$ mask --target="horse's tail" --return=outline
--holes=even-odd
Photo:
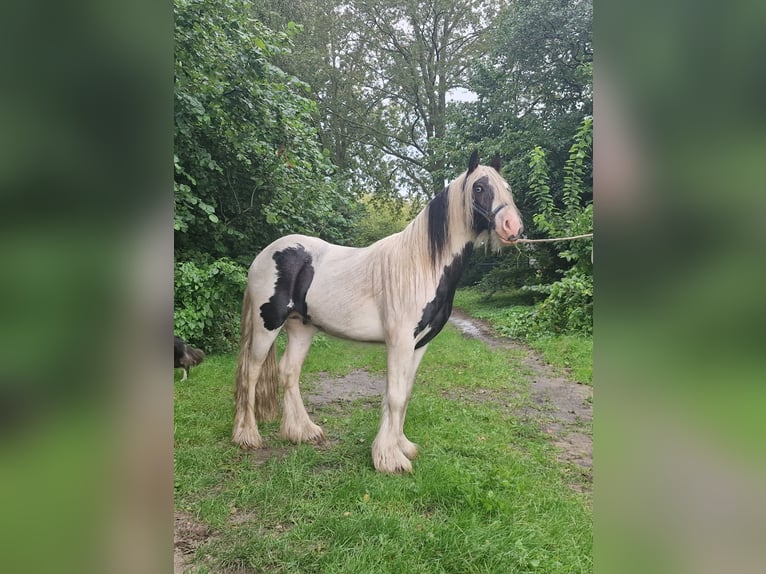
[[[268,421],[275,420],[279,413],[278,388],[278,369],[276,357],[276,340],[271,346],[260,370],[257,381],[255,381],[254,410],[256,418],[262,421]],[[252,304],[248,288],[246,289],[243,301],[241,320],[241,333],[240,350],[238,358],[236,396],[238,408],[247,406],[250,385],[250,372],[252,345],[254,333],[252,314]]]

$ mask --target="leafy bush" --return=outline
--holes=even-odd
[[[208,352],[218,352],[229,351],[236,347],[238,339],[241,303],[247,279],[247,273],[244,267],[226,258],[222,258],[210,263],[201,263],[190,261],[177,263],[175,267],[175,289],[174,328],[177,335]]]
[[[593,204],[581,205],[585,189],[584,181],[592,169],[590,154],[592,147],[592,117],[586,117],[575,136],[565,165],[562,192],[562,206],[556,206],[551,193],[545,153],[539,146],[533,149],[529,156],[530,174],[529,178],[530,192],[540,210],[533,219],[536,228],[553,237],[570,236],[591,232],[593,225]],[[525,288],[548,295],[533,312],[522,318],[517,326],[522,333],[528,336],[538,336],[548,333],[592,333],[593,295],[592,241],[574,240],[554,244],[559,258],[567,262],[569,266],[564,272],[561,279],[548,285],[532,285]]]
[[[473,277],[469,276],[462,285],[477,285],[479,290],[484,293],[485,298],[489,299],[498,293],[520,289],[524,287],[549,282],[552,278],[549,269],[553,266],[551,257],[548,250],[527,248],[523,250],[517,249],[507,249],[499,255],[492,253],[485,255],[480,253],[475,257],[477,266],[483,265],[490,268],[479,276],[480,281],[467,282]],[[526,298],[531,302],[538,301],[544,297],[531,290],[526,292]]]
[[[562,279],[550,285],[535,286],[527,289],[547,293],[545,300],[538,304],[533,311],[519,318],[516,326],[517,334],[529,337],[537,337],[549,334],[560,334],[569,333],[592,334],[593,298],[593,280],[592,276],[572,270],[564,275]]]
[[[351,235],[349,244],[354,246],[365,247],[382,238],[401,231],[417,213],[412,204],[405,202],[402,198],[392,199],[384,196],[376,197],[367,193],[361,197],[357,205],[358,209],[357,220],[354,231]]]
[[[305,233],[338,242],[346,239],[354,224],[352,200],[329,175],[335,170],[318,136],[317,106],[307,84],[274,65],[274,60],[290,58],[293,39],[301,27],[291,22],[283,31],[273,31],[252,17],[252,3],[245,0],[176,0],[173,5],[175,19],[174,156],[174,247],[178,261],[198,260],[200,255],[238,258],[286,233]]]

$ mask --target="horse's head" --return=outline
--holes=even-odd
[[[470,203],[470,209],[473,215],[472,228],[479,235],[485,232],[489,232],[490,236],[497,236],[500,243],[497,247],[504,245],[510,245],[520,238],[524,229],[520,214],[514,203],[509,184],[505,180],[500,173],[501,167],[499,159],[493,160],[490,166],[479,165],[478,151],[474,151],[469,160],[468,169],[461,183],[466,208]]]

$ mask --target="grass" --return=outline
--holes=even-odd
[[[523,342],[541,354],[546,361],[561,373],[580,383],[592,385],[593,379],[593,337],[584,335],[551,335],[534,338],[525,338]],[[457,292],[454,303],[456,307],[464,310],[473,316],[488,321],[501,335],[514,336],[513,321],[530,310],[530,306],[525,302],[521,304],[518,293],[497,293],[489,301],[483,300],[484,294],[474,289],[462,289]]]
[[[516,414],[529,402],[527,378],[519,364],[519,352],[488,349],[483,343],[465,339],[449,325],[431,344],[419,372],[404,431],[421,448],[412,475],[388,476],[374,472],[369,451],[380,419],[380,399],[308,407],[315,421],[321,422],[329,440],[325,446],[291,445],[277,439],[278,422],[260,425],[270,448],[263,453],[246,453],[230,444],[235,355],[213,356],[192,371],[191,380],[175,383],[175,509],[212,528],[213,535],[197,549],[187,572],[349,573],[576,573],[592,571],[590,496],[573,491],[548,439],[539,429]],[[384,347],[321,338],[310,354],[304,371],[309,382],[321,371],[340,376],[358,367],[381,373],[384,367]]]

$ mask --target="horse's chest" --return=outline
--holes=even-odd
[[[442,329],[449,318],[452,308],[452,298],[441,300],[435,299],[427,304],[423,311],[421,318],[414,331],[415,345],[416,349],[428,344]]]
[[[419,348],[429,343],[442,329],[450,317],[457,284],[463,270],[465,261],[470,253],[472,245],[468,244],[460,255],[456,257],[450,265],[445,266],[442,275],[431,300],[424,307],[420,318],[414,330],[415,348]]]

